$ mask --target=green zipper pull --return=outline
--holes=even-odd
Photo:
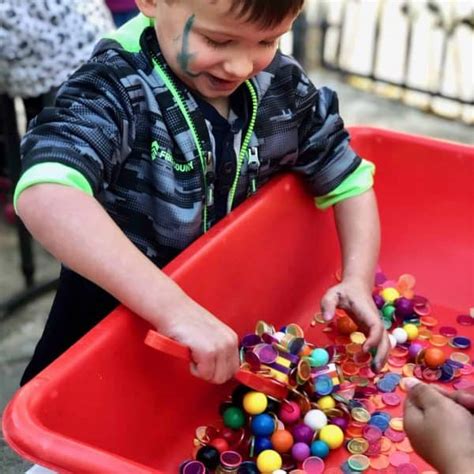
[[[206,207],[210,207],[214,205],[214,191],[215,173],[213,168],[213,164],[212,153],[208,152],[206,156],[206,175],[205,173],[207,185],[206,200]]]
[[[251,147],[248,151],[248,164],[249,186],[249,195],[254,194],[257,189],[257,180],[260,163],[258,156],[258,147]]]

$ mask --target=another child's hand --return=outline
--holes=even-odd
[[[367,339],[364,344],[363,350],[367,351],[371,348],[377,348],[377,353],[374,360],[375,367],[378,371],[383,367],[387,358],[390,347],[389,339],[371,295],[371,291],[362,281],[352,280],[344,281],[330,288],[326,293],[322,299],[321,304],[324,320],[329,321],[334,317],[336,308],[341,308],[346,310],[353,316],[357,323],[367,335]]]
[[[446,395],[447,396],[457,403],[461,405],[468,410],[474,415],[474,387],[463,390],[459,390],[451,392]]]
[[[469,474],[473,472],[472,465],[474,458],[474,417],[468,410],[435,388],[415,381],[415,385],[408,384],[409,391],[404,405],[404,426],[414,450],[442,474]]]
[[[165,322],[159,323],[158,331],[174,339],[190,348],[192,357],[191,372],[196,376],[210,382],[220,384],[232,378],[239,368],[238,336],[234,331],[190,298],[186,297],[174,309],[172,314],[168,315]]]

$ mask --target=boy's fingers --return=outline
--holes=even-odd
[[[238,362],[238,353],[235,349],[219,356],[216,366],[216,369],[213,381],[218,384],[222,384],[231,379],[237,370],[239,365]]]
[[[219,384],[221,384],[227,381],[231,377],[229,368],[225,357],[218,357],[217,363],[216,364],[216,368],[214,376],[212,382]]]
[[[336,292],[334,290],[330,289],[324,296],[321,301],[321,306],[323,317],[325,321],[330,321],[334,317],[338,301],[338,297]]]
[[[377,352],[374,361],[375,369],[380,370],[383,366],[388,356],[390,348],[390,342],[386,331],[375,308],[368,304],[367,307],[363,309],[363,312],[359,312],[358,317],[359,321],[361,321],[367,334],[367,340],[364,342],[363,349],[366,353],[369,349],[376,348]]]
[[[384,329],[382,331],[382,337],[377,347],[377,351],[374,359],[374,363],[376,370],[380,370],[384,366],[389,354],[390,347],[390,343],[388,335]]]
[[[226,334],[223,334],[221,340],[222,346],[216,350],[216,360],[215,373],[213,378],[213,382],[219,384],[226,382],[236,373],[240,365],[238,343],[238,335],[232,331]]]
[[[190,364],[190,371],[192,375],[199,378],[200,376],[197,367],[196,363],[192,362]]]
[[[383,325],[378,314],[370,308],[364,313],[368,316],[362,318],[364,323],[367,328],[368,334],[367,339],[364,344],[364,351],[374,347],[378,347],[382,342],[385,334],[385,330]]]
[[[200,378],[207,381],[211,381],[214,379],[216,368],[216,356],[212,353],[203,353],[205,354],[196,355],[195,359],[195,374]],[[193,365],[191,363],[191,368]]]

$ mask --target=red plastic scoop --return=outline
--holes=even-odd
[[[238,382],[251,388],[257,391],[262,392],[271,397],[280,400],[287,398],[288,394],[288,388],[283,384],[272,378],[263,376],[242,368],[237,371],[234,377]],[[155,349],[168,354],[174,357],[182,359],[191,363],[191,351],[188,347],[153,330],[149,330],[145,339],[145,344]]]

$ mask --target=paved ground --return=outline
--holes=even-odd
[[[353,89],[340,81],[337,75],[326,73],[314,73],[313,78],[318,85],[327,85],[336,89],[339,94],[342,114],[348,125],[361,124],[377,126],[473,144],[474,136],[471,129],[466,125],[442,119],[407,107],[399,103],[387,100]],[[33,303],[26,305],[5,321],[0,322],[0,413],[17,387],[18,381],[40,335],[52,298],[52,294],[36,299]],[[22,287],[23,282],[18,268],[19,260],[15,230],[0,219],[0,301]],[[24,472],[30,465],[11,451],[0,437],[0,473],[13,474]],[[57,276],[59,266],[48,254],[37,247],[35,249],[39,281]]]

